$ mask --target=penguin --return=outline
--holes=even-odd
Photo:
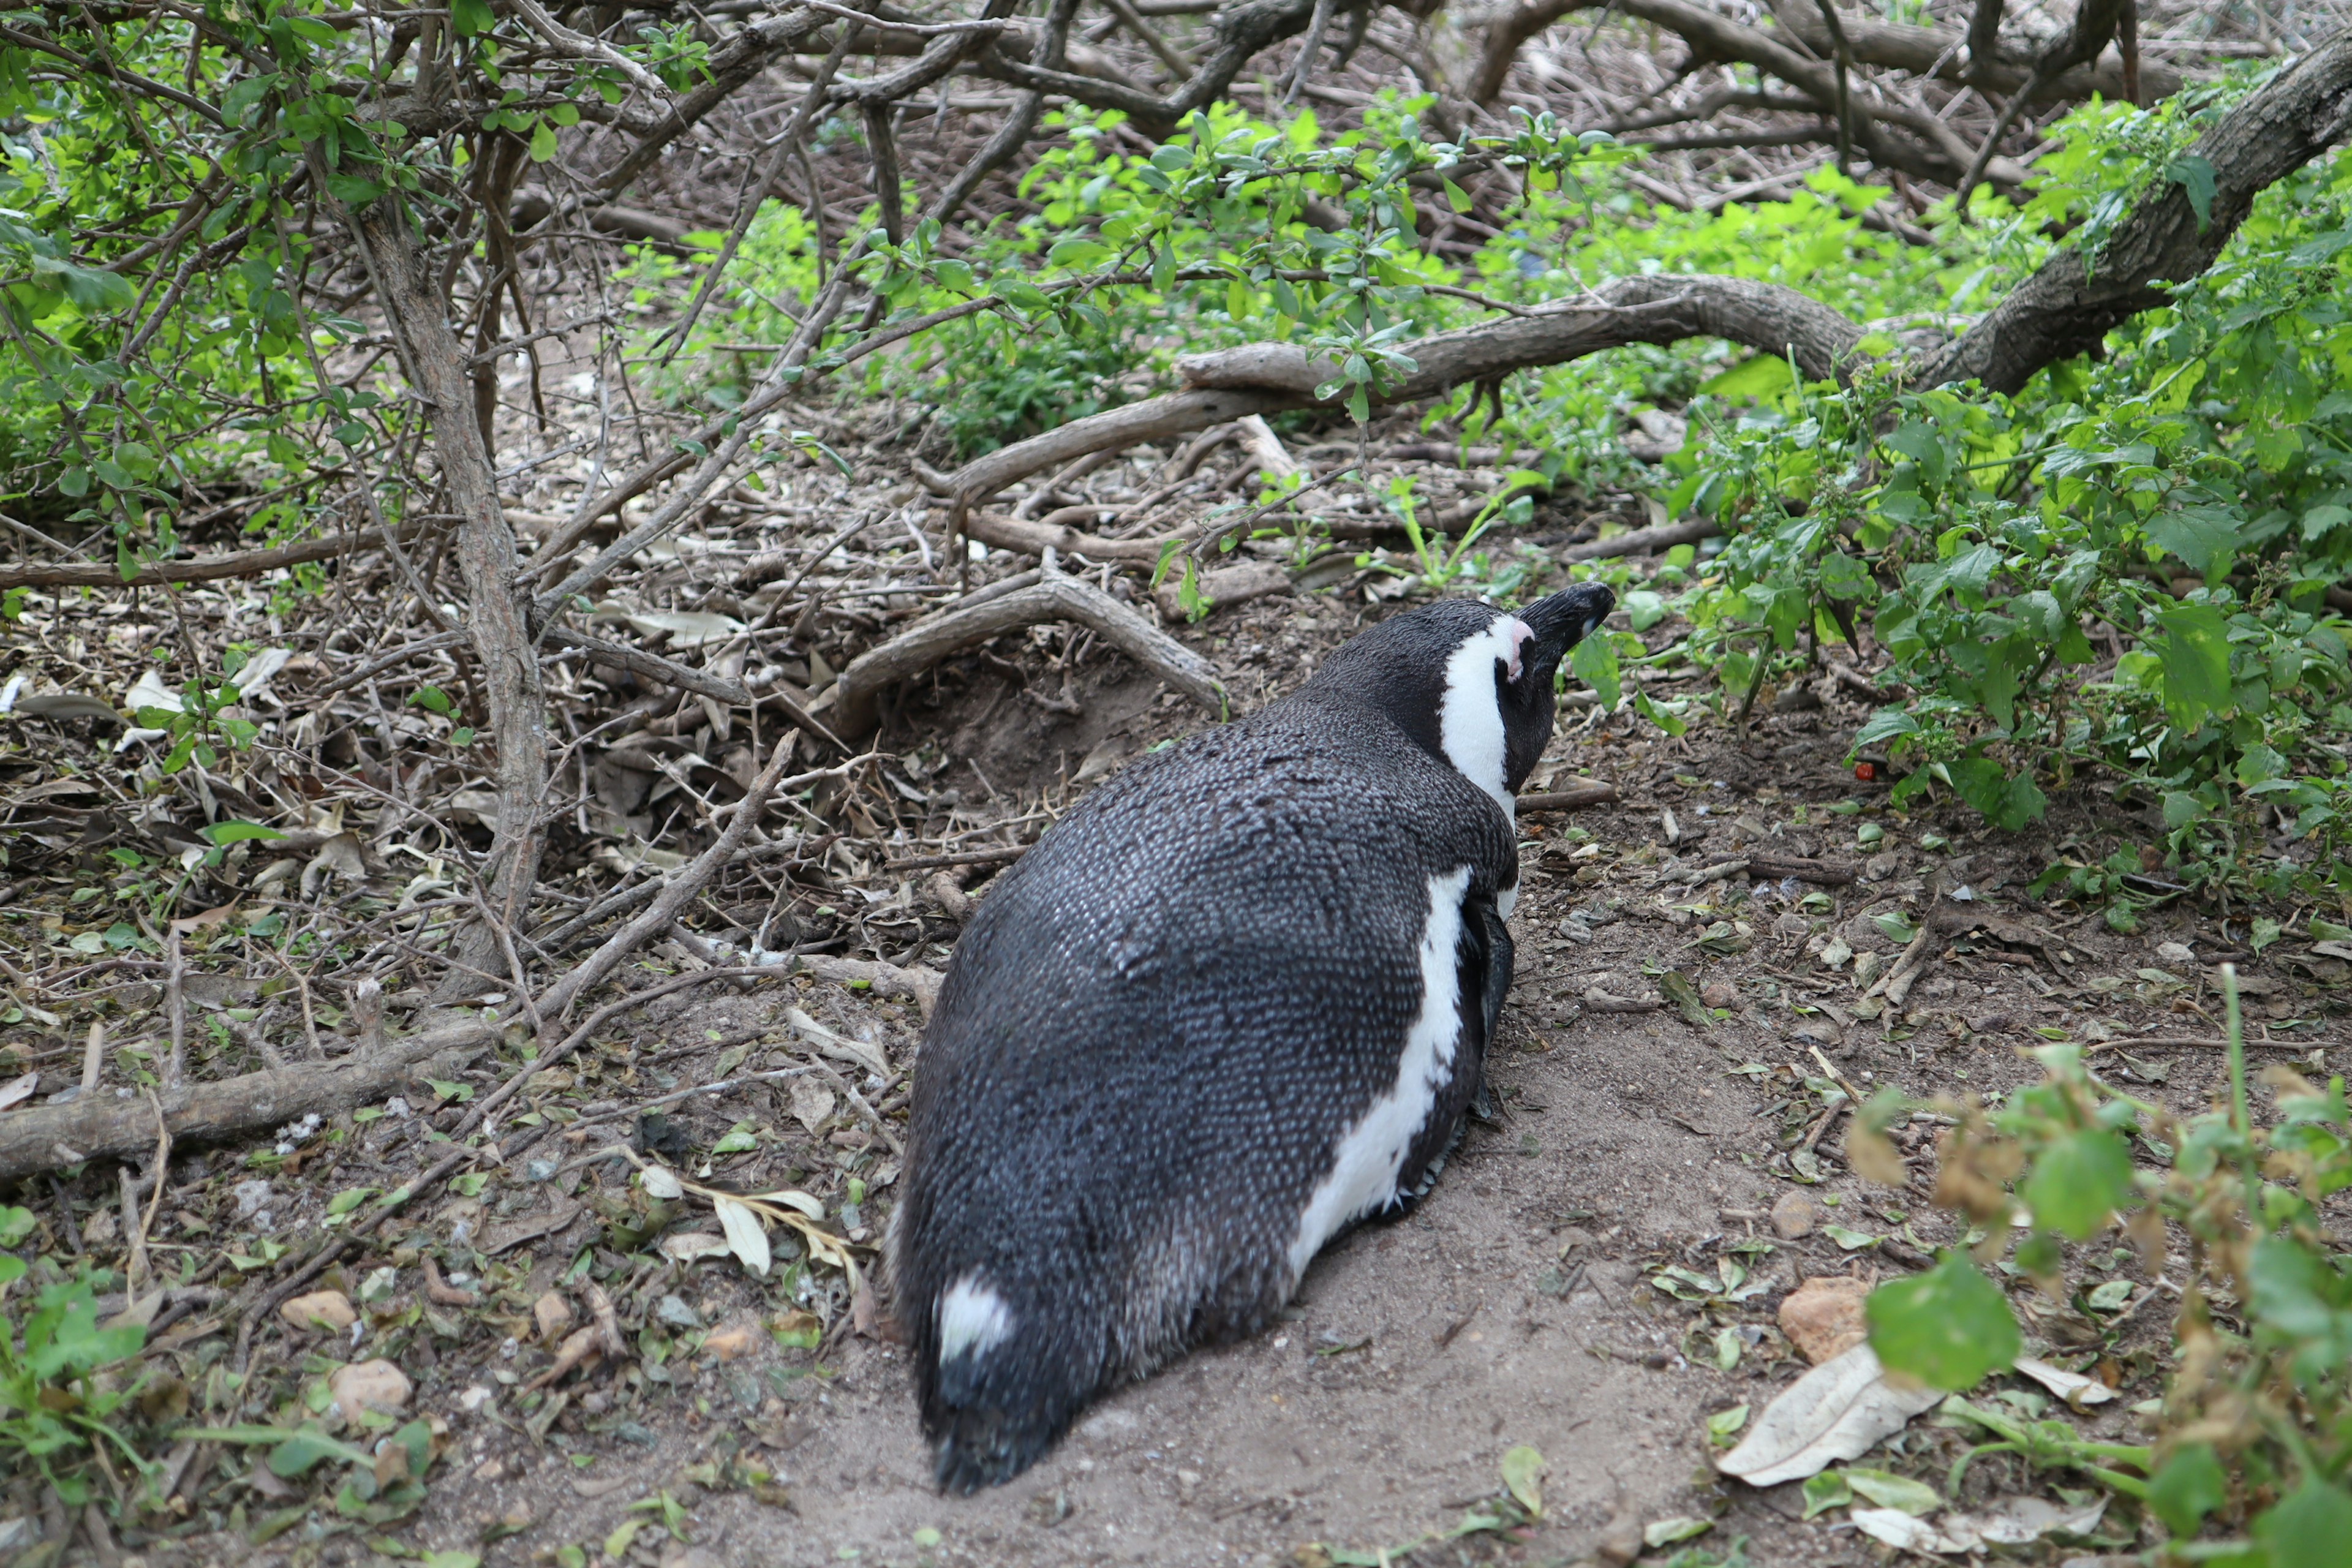
[[[1011,1479],[1044,1456],[1088,1403],[1197,1345],[1251,1336],[1273,1321],[1323,1245],[1360,1221],[1403,1213],[1429,1189],[1475,1096],[1514,964],[1507,921],[1517,892],[1514,796],[1549,742],[1559,659],[1614,608],[1608,588],[1580,584],[1512,613],[1470,600],[1440,600],[1388,620],[1339,647],[1302,687],[1254,714],[1134,762],[1063,816],[982,901],[952,954],[915,1068],[900,1198],[887,1238],[888,1278],[940,1487],[958,1495]]]

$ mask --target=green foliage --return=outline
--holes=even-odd
[[[1865,1302],[1873,1348],[1888,1369],[1934,1387],[1956,1391],[1971,1387],[1990,1372],[2011,1363],[2021,1352],[2020,1334],[2001,1294],[1963,1254],[1951,1254],[1927,1273],[1882,1286]]]
[[[1956,1465],[1949,1489],[1955,1496],[1969,1463],[1984,1453],[2017,1453],[2037,1467],[2074,1469],[2145,1502],[2178,1542],[2221,1521],[2237,1540],[2199,1548],[2257,1568],[2286,1568],[2340,1560],[2352,1513],[2343,1478],[2352,1462],[2352,1267],[2325,1223],[2321,1205],[2352,1184],[2352,1111],[2340,1077],[2321,1087],[2282,1067],[2262,1073],[2278,1100],[2273,1126],[2253,1120],[2234,978],[2225,974],[2231,1092],[2216,1110],[2184,1120],[2101,1081],[2071,1045],[2042,1049],[2046,1077],[1992,1112],[1967,1106],[1946,1150],[1938,1198],[1991,1231],[1979,1255],[1990,1259],[2016,1239],[2013,1269],[2053,1295],[2069,1292],[2060,1239],[2090,1240],[2116,1225],[2145,1250],[2173,1226],[2188,1235],[2195,1261],[2180,1293],[2174,1329],[2178,1348],[2152,1449],[2086,1440],[2063,1419],[2033,1420],[1956,1398],[1943,1409],[1989,1435]],[[1965,1255],[1952,1254],[1929,1274],[1880,1287],[1867,1301],[1874,1342],[1889,1367],[1962,1390],[2016,1356],[2020,1333],[2002,1294]],[[2088,1304],[2114,1311],[2133,1288],[2121,1281]],[[2028,1229],[2009,1230],[2022,1198]],[[2136,1168],[2126,1140],[2137,1140],[2144,1163]]]
[[[90,1500],[90,1482],[80,1464],[100,1443],[109,1445],[135,1469],[145,1469],[145,1459],[114,1422],[138,1390],[107,1371],[140,1351],[146,1334],[141,1327],[100,1328],[95,1300],[111,1277],[87,1274],[45,1285],[34,1293],[20,1320],[16,1302],[0,1319],[0,1457],[11,1470],[30,1464],[65,1503],[78,1507]],[[22,1242],[33,1228],[31,1214],[20,1208],[0,1208],[0,1245]],[[12,1285],[27,1272],[23,1258],[0,1253],[0,1289]]]

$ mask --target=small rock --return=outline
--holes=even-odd
[[[457,1404],[461,1412],[467,1415],[478,1414],[493,1398],[492,1390],[486,1385],[475,1384],[465,1389],[457,1397]]]
[[[571,1327],[574,1320],[571,1307],[561,1294],[551,1290],[542,1295],[534,1305],[533,1316],[541,1339],[551,1342]]]
[[[1828,1047],[1838,1047],[1843,1045],[1843,1034],[1834,1024],[1826,1020],[1815,1019],[1799,1024],[1790,1030],[1790,1038],[1801,1043]]]
[[[1968,1027],[1973,1032],[1984,1034],[2008,1033],[2017,1030],[2020,1026],[2016,1018],[2005,1013],[1994,1012],[1967,1020]]]
[[[336,1370],[329,1378],[329,1389],[346,1419],[355,1419],[362,1410],[396,1412],[405,1407],[414,1389],[409,1378],[391,1361],[377,1359],[346,1365]]]
[[[1900,870],[1901,859],[1897,854],[1891,851],[1872,856],[1864,862],[1864,874],[1868,880],[1882,881],[1893,878]]]
[[[282,1303],[278,1310],[280,1317],[292,1327],[340,1331],[350,1328],[357,1320],[356,1310],[347,1296],[339,1290],[327,1289],[298,1296]]]
[[[1775,1234],[1784,1239],[1797,1239],[1811,1234],[1821,1223],[1822,1212],[1820,1205],[1802,1190],[1790,1190],[1774,1204],[1769,1215],[1769,1222]]]
[[[712,1331],[702,1342],[703,1352],[721,1362],[730,1362],[740,1359],[751,1352],[758,1342],[759,1331],[754,1324],[730,1323]]]
[[[1701,1001],[1709,1008],[1730,1008],[1738,1001],[1737,988],[1727,981],[1713,981],[1700,990]]]
[[[659,1563],[659,1568],[724,1568],[721,1560],[706,1549],[698,1546],[682,1546],[672,1545],[666,1550]]]
[[[1868,1338],[1863,1306],[1869,1289],[1862,1280],[1847,1277],[1818,1277],[1805,1280],[1782,1304],[1779,1312],[1779,1324],[1792,1344],[1815,1366],[1832,1359]]]
[[[2158,945],[2155,952],[2159,963],[2174,967],[2192,966],[2197,963],[2196,955],[2190,947],[2181,942],[2168,941]]]
[[[1620,1519],[1608,1525],[1594,1546],[1595,1556],[1613,1568],[1623,1568],[1636,1560],[1646,1547],[1639,1520]]]
[[[273,1194],[270,1183],[261,1179],[251,1179],[236,1184],[232,1190],[238,1219],[250,1218],[268,1204]]]

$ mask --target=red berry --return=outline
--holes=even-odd
[[[1876,776],[1876,765],[1873,763],[1865,761],[1856,763],[1853,775],[1860,781],[1874,781]]]

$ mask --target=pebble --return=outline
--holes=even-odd
[[[292,1298],[280,1305],[278,1313],[286,1322],[296,1328],[315,1328],[339,1331],[351,1327],[357,1321],[357,1313],[348,1297],[339,1290],[327,1289]]]
[[[2198,961],[2191,947],[2179,942],[2168,941],[2158,945],[2155,950],[2156,957],[2160,963],[2177,967],[2194,966]]]
[[[1782,1304],[1778,1313],[1780,1326],[1794,1346],[1815,1366],[1832,1359],[1868,1338],[1863,1305],[1870,1289],[1864,1281],[1847,1276],[1809,1278]]]
[[[405,1407],[413,1392],[412,1383],[397,1365],[387,1360],[376,1359],[342,1366],[329,1376],[329,1391],[347,1419],[354,1419],[363,1410],[396,1412]]]
[[[543,1294],[534,1305],[533,1315],[538,1332],[542,1340],[552,1341],[572,1326],[573,1320],[572,1310],[562,1295],[551,1290]]]
[[[1811,1234],[1819,1226],[1822,1216],[1820,1205],[1807,1194],[1800,1190],[1790,1190],[1774,1204],[1769,1216],[1774,1234],[1784,1239],[1796,1240]]]
[[[1727,981],[1714,981],[1701,989],[1700,995],[1702,1002],[1710,1008],[1728,1008],[1736,1005],[1738,998],[1737,988]]]
[[[714,1331],[705,1338],[701,1347],[704,1352],[721,1362],[736,1361],[750,1353],[758,1342],[758,1331],[753,1325],[732,1323]]]

